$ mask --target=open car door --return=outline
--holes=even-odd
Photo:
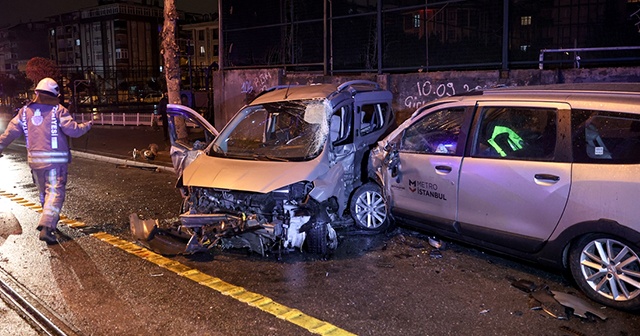
[[[182,174],[183,170],[187,166],[218,136],[219,132],[205,119],[197,112],[187,106],[176,104],[167,104],[168,127],[171,143],[171,147],[170,154],[173,166],[179,178]],[[183,132],[178,132],[180,127],[184,127]],[[180,119],[185,122],[179,122]]]

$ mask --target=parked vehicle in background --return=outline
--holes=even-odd
[[[305,248],[312,253],[326,254],[337,247],[336,224],[349,222],[350,203],[366,207],[371,200],[366,182],[367,174],[366,166],[370,150],[394,123],[394,115],[391,108],[392,94],[373,81],[352,81],[339,85],[327,84],[277,87],[265,91],[237,113],[214,140],[215,129],[194,111],[186,106],[169,104],[167,109],[172,143],[171,155],[176,170],[180,176],[178,186],[185,197],[179,227],[175,230],[191,237],[186,252],[219,245],[225,248],[244,248],[264,255],[270,252]],[[200,125],[207,135],[180,139],[175,124],[179,117],[188,119],[191,123]],[[366,215],[355,219],[356,224],[369,229]]]
[[[152,92],[144,94],[144,95],[141,100],[142,102],[149,103],[155,103],[159,102],[162,98],[163,96],[162,92]]]
[[[635,310],[640,308],[640,209],[637,201],[640,194],[640,84],[596,84],[543,86],[485,90],[435,101],[417,110],[411,117],[379,143],[371,154],[369,174],[376,183],[371,185],[372,192],[384,195],[386,207],[379,209],[381,218],[389,212],[397,222],[488,249],[568,270],[580,289],[594,301],[620,309]]]

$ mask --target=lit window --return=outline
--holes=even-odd
[[[526,26],[531,25],[532,18],[530,17],[532,16],[522,16],[521,19],[521,24],[522,26]]]
[[[414,14],[413,20],[414,22],[414,28],[419,28],[421,25],[421,21],[420,14]]]
[[[80,39],[76,39],[76,46],[80,46]]]
[[[532,46],[528,45],[521,45],[520,48],[521,51],[525,51],[525,52]]]

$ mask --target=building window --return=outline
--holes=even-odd
[[[413,19],[413,24],[414,28],[420,28],[421,24],[421,19],[420,14],[414,14]]]
[[[205,48],[204,46],[200,46],[200,56],[205,56]]]
[[[521,45],[520,48],[520,50],[525,52],[532,46],[528,45]]]
[[[521,19],[521,25],[523,26],[527,26],[531,25],[531,20],[532,20],[531,16],[522,16]]]
[[[118,48],[116,50],[116,59],[128,59],[128,49],[124,49]]]

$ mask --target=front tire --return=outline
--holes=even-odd
[[[603,234],[585,236],[572,246],[569,256],[569,263],[572,276],[579,287],[590,299],[613,308],[624,310],[640,310],[640,268],[639,249],[623,239]]]
[[[390,221],[388,213],[388,207],[380,186],[374,183],[367,183],[356,190],[352,198],[350,210],[352,216],[357,227],[372,232],[382,232],[388,229],[390,225]]]

